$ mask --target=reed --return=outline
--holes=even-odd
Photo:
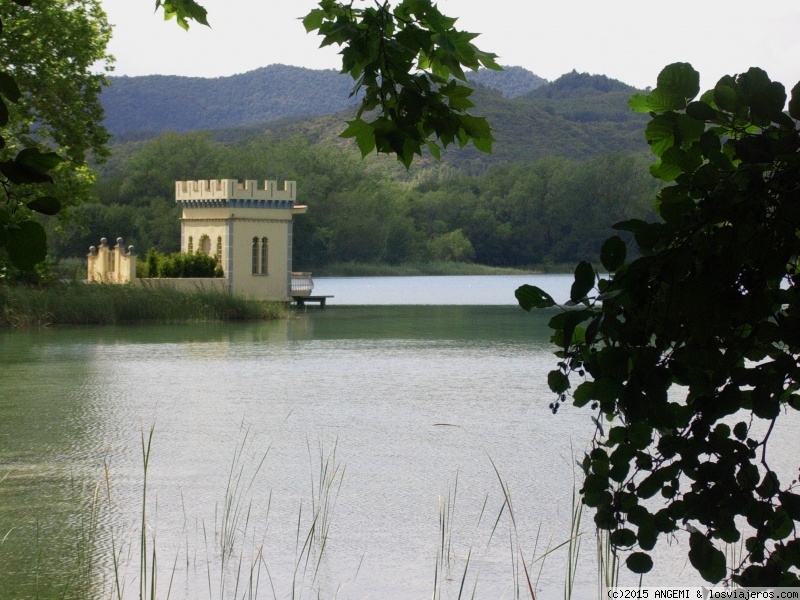
[[[109,325],[151,323],[165,323],[276,319],[284,317],[288,313],[281,302],[252,301],[226,293],[202,290],[186,293],[166,287],[160,288],[129,285],[109,285],[72,283],[43,286],[22,286],[0,285],[0,327],[38,327],[54,325]]]

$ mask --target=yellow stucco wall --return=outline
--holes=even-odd
[[[131,245],[127,251],[124,247],[122,238],[117,238],[117,244],[113,247],[108,246],[106,238],[102,238],[99,247],[92,246],[87,257],[87,282],[92,283],[128,283],[136,278],[136,255]]]
[[[286,181],[280,189],[275,181],[265,181],[261,187],[255,179],[241,182],[228,179],[217,180],[177,181],[175,185],[176,202],[182,206],[181,231],[181,252],[202,252],[217,257],[225,276],[220,279],[153,279],[139,280],[142,285],[165,285],[184,290],[193,290],[199,286],[209,289],[225,290],[252,299],[291,300],[292,240],[292,218],[307,211],[305,206],[296,204],[296,181]],[[118,237],[118,247],[109,248],[104,238],[100,247],[91,249],[88,259],[88,281],[124,283],[136,280],[135,259],[132,246],[127,253]],[[310,294],[310,287],[299,293]]]
[[[291,300],[291,270],[292,220],[294,215],[306,213],[306,206],[294,205],[295,193],[295,182],[285,182],[283,189],[277,189],[275,182],[266,181],[261,190],[254,180],[241,184],[232,180],[194,181],[176,182],[176,200],[183,208],[181,223],[181,252],[203,251],[203,240],[209,240],[206,250],[212,256],[221,255],[220,263],[230,290],[239,295],[252,298],[283,300]],[[257,250],[254,257],[254,239]],[[263,252],[265,239],[267,251]],[[266,269],[263,260],[266,256]]]

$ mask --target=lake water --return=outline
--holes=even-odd
[[[526,313],[512,304],[514,287],[529,280],[565,300],[571,278],[560,275],[523,278],[393,278],[317,280],[315,293],[336,295],[325,311],[312,305],[284,322],[60,329],[0,333],[0,538],[0,595],[5,598],[60,598],[67,583],[98,597],[139,598],[143,477],[142,439],[152,437],[147,474],[146,553],[149,566],[154,548],[157,584],[156,598],[293,598],[390,599],[457,598],[466,568],[465,596],[483,599],[515,598],[524,587],[520,556],[527,562],[541,598],[563,597],[567,548],[539,557],[569,538],[573,494],[579,474],[574,467],[593,431],[589,412],[567,407],[552,416],[545,376],[555,363],[546,325],[552,311]],[[645,585],[699,585],[700,579],[685,562],[686,539],[660,546],[655,570],[645,580]],[[575,598],[596,597],[595,538],[590,516],[584,516]],[[800,428],[773,434],[794,449]],[[513,525],[504,497],[508,492],[513,510]],[[447,559],[436,563],[442,547]]]

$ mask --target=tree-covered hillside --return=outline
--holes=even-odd
[[[464,148],[449,148],[441,154],[443,163],[471,173],[480,173],[491,165],[520,161],[534,161],[550,156],[584,159],[613,152],[645,152],[648,148],[643,135],[646,117],[630,110],[626,104],[634,88],[601,76],[580,75],[574,78],[571,73],[552,83],[544,84],[531,93],[511,99],[504,98],[499,91],[478,84],[471,98],[475,102],[474,114],[486,116],[491,124],[496,141],[491,154],[478,151],[470,145]],[[335,144],[343,148],[356,148],[355,141],[338,138],[345,127],[344,121],[351,118],[355,109],[342,113],[317,117],[300,117],[252,126],[213,131],[215,138],[226,143],[264,136],[274,140],[299,136],[317,142]],[[415,162],[424,167],[437,163],[429,157]]]
[[[477,84],[500,91],[505,98],[512,98],[526,94],[539,87],[545,85],[548,81],[522,67],[516,66],[507,66],[501,72],[488,69],[481,69],[476,72],[467,71],[467,78],[470,84]]]
[[[102,93],[107,126],[117,140],[148,139],[163,131],[213,130],[217,139],[230,143],[266,134],[277,139],[299,136],[315,141],[332,142],[344,147],[355,147],[354,141],[337,138],[355,111],[352,99],[348,98],[352,85],[350,78],[332,70],[324,71],[274,65],[244,74],[214,79],[159,76],[112,78],[112,86]],[[492,164],[538,160],[552,155],[580,159],[612,152],[645,151],[646,147],[642,133],[646,118],[629,110],[627,100],[636,89],[604,76],[573,72],[549,83],[521,67],[510,67],[500,72],[483,69],[467,76],[477,87],[471,98],[476,106],[470,113],[487,117],[496,140],[491,155],[478,151],[471,145],[461,149],[451,148],[442,154],[444,162],[469,172],[479,172]]]
[[[354,84],[351,78],[334,70],[316,70],[284,65],[270,66],[227,77],[209,78],[155,75],[131,77],[109,77],[110,85],[102,92],[102,103],[105,110],[105,125],[112,134],[139,132],[185,131],[203,129],[217,129],[258,124],[301,115],[322,115],[340,112],[356,102],[350,95]],[[547,82],[522,67],[509,67],[500,72],[483,69],[468,74],[470,81],[502,92],[509,99],[524,94]]]
[[[352,88],[352,81],[334,70],[315,70],[283,65],[272,65],[260,69],[227,77],[211,78],[169,76],[110,77],[111,85],[103,91],[102,102],[106,114],[104,124],[112,134],[137,131],[181,131],[222,128],[257,124],[297,115],[319,115],[337,112],[355,102],[348,97]]]
[[[152,140],[115,147],[111,160],[100,168],[96,190],[98,201],[77,206],[65,216],[72,218],[50,233],[58,256],[81,256],[102,237],[112,239],[121,236],[142,253],[152,246],[165,253],[179,250],[180,212],[174,201],[174,180],[220,178],[297,180],[298,199],[309,207],[307,214],[297,218],[295,226],[295,268],[313,271],[333,262],[383,262],[472,261],[495,266],[526,266],[577,261],[593,257],[612,224],[620,220],[650,217],[657,183],[647,172],[648,158],[643,154],[612,154],[581,161],[557,157],[492,166],[480,174],[470,175],[446,165],[416,166],[404,181],[394,175],[395,161],[361,161],[357,151],[297,138],[279,140],[262,137],[233,144],[220,144],[207,132],[164,134]]]

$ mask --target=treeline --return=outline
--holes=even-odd
[[[357,153],[331,145],[313,145],[302,139],[271,141],[263,138],[231,146],[221,145],[207,133],[167,134],[138,145],[112,148],[112,159],[100,169],[95,191],[98,200],[72,208],[58,227],[50,227],[53,249],[58,257],[81,256],[102,237],[122,237],[142,254],[152,246],[165,254],[179,250],[180,212],[174,201],[175,180],[223,178],[297,180],[298,200],[309,207],[307,214],[295,218],[294,259],[297,270],[315,270],[329,263],[364,262],[397,263],[436,260],[470,261],[497,266],[529,266],[550,263],[571,263],[596,256],[601,242],[608,237],[610,225],[623,219],[650,217],[657,184],[649,175],[647,155],[617,153],[580,161],[553,157],[533,162],[494,166],[479,174],[467,175],[445,164],[415,171],[402,181],[380,161],[362,161]]]

